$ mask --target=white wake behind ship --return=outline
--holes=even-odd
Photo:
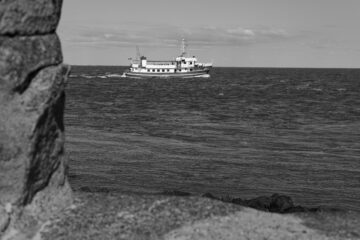
[[[186,43],[184,39],[182,41],[182,51],[181,55],[175,58],[175,60],[158,61],[154,60],[149,60],[144,56],[140,56],[139,51],[137,51],[139,57],[134,60],[130,59],[131,61],[130,69],[129,69],[123,73],[123,77],[136,78],[163,77],[167,78],[171,77],[182,78],[205,77],[210,77],[209,73],[212,67],[212,63],[199,63],[195,56],[191,57],[187,57],[186,50]]]

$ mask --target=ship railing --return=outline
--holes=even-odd
[[[163,61],[153,60],[149,60],[148,59],[147,64],[154,63],[157,65],[175,65],[175,62],[173,61]]]

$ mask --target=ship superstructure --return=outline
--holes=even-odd
[[[124,76],[129,77],[136,77],[140,78],[147,77],[182,77],[180,78],[189,77],[210,77],[209,72],[212,67],[212,63],[199,63],[195,56],[191,57],[187,57],[186,50],[186,43],[183,38],[182,45],[182,51],[181,55],[172,60],[161,61],[149,60],[144,56],[140,55],[138,48],[137,49],[138,56],[136,60],[132,60],[129,70],[124,73]]]

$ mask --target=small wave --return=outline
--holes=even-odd
[[[104,79],[107,78],[122,77],[122,75],[118,74],[113,74],[97,75],[87,75],[83,74],[81,75],[72,75],[69,77],[81,77],[90,79],[93,78],[100,78]]]
[[[306,89],[311,85],[308,83],[304,84],[302,84],[295,87],[297,90],[301,90]]]
[[[81,77],[91,79],[92,78],[96,78],[96,76],[94,76],[82,74],[82,75],[79,76]]]
[[[122,77],[124,76],[121,74],[109,74],[105,75],[109,78],[113,78]]]
[[[190,76],[180,77],[181,78],[210,78],[210,74],[203,74],[201,75],[194,76]]]
[[[210,74],[204,74],[202,75],[196,76],[194,77],[205,78],[210,78]]]
[[[318,91],[319,92],[323,91],[323,89],[319,88],[312,88],[313,91]]]

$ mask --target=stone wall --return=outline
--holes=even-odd
[[[37,220],[44,220],[60,209],[71,204],[71,191],[66,178],[66,162],[64,156],[64,125],[63,120],[65,97],[64,87],[69,70],[68,66],[62,64],[62,54],[60,41],[55,31],[60,18],[62,0],[0,0],[0,231],[3,232],[24,216],[31,216]]]

